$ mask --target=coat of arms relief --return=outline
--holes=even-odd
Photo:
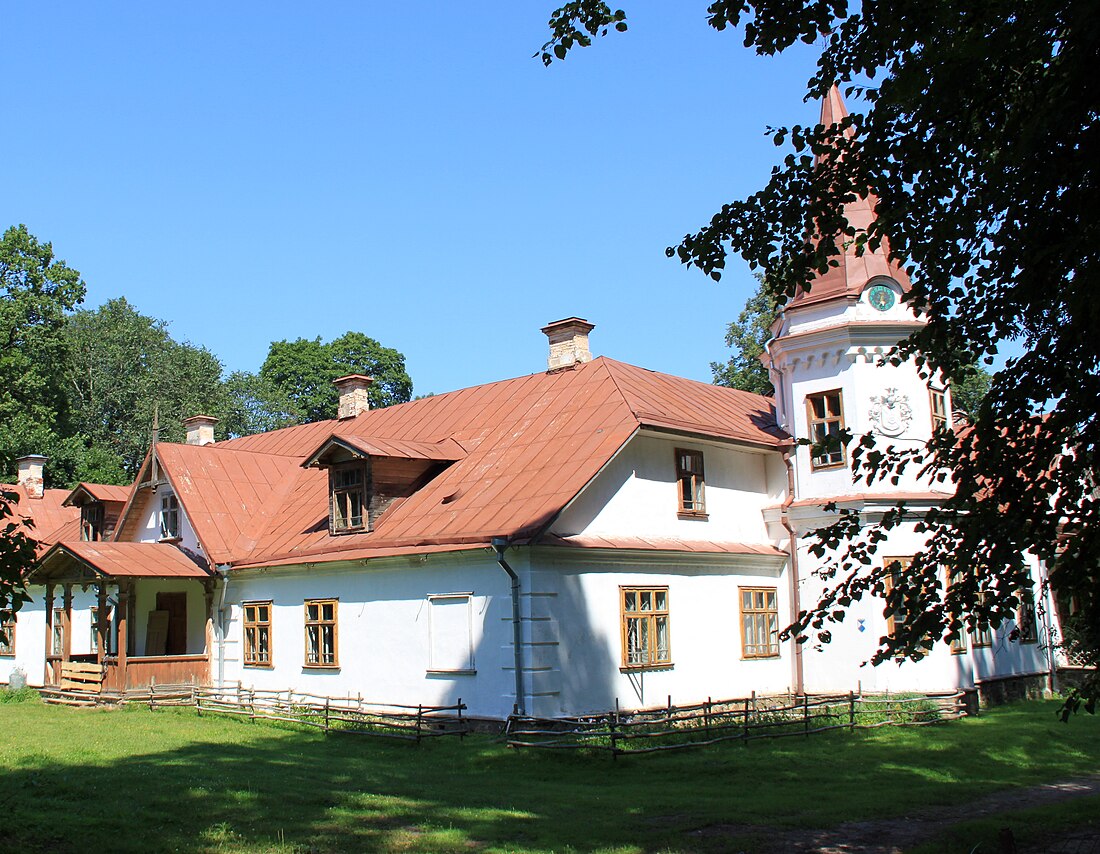
[[[906,431],[912,419],[912,412],[907,395],[898,392],[897,388],[887,388],[884,394],[870,397],[871,404],[869,415],[874,425],[875,432],[888,437],[898,437]]]

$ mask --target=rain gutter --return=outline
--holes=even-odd
[[[511,598],[516,702],[514,706],[514,714],[526,715],[525,700],[523,686],[523,665],[521,615],[520,608],[520,579],[504,558],[504,553],[508,545],[508,539],[501,537],[494,537],[491,542],[495,552],[495,559],[511,580]]]
[[[782,450],[782,458],[787,469],[788,495],[782,506],[781,523],[788,534],[788,550],[790,562],[790,590],[791,612],[795,618],[801,612],[799,582],[798,541],[797,535],[789,519],[789,509],[794,500],[795,486],[795,477],[790,446]],[[792,637],[793,663],[793,678],[795,694],[804,695],[804,674],[802,645],[796,637]]]

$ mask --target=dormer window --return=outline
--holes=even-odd
[[[175,494],[168,494],[161,497],[161,512],[160,517],[161,539],[178,539],[180,535],[179,514],[179,503]]]
[[[361,461],[332,467],[330,471],[330,482],[331,502],[330,525],[332,534],[364,530],[365,522],[366,490],[364,473],[365,467]]]
[[[103,540],[104,535],[104,506],[98,502],[85,503],[81,508],[81,540],[88,542]]]

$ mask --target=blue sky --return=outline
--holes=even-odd
[[[761,187],[781,154],[764,135],[765,127],[816,121],[818,107],[801,102],[816,51],[802,46],[779,58],[758,58],[742,47],[740,32],[717,33],[705,25],[705,3],[624,2],[631,28],[546,69],[533,55],[549,35],[545,23],[556,2],[519,2],[390,4],[366,3],[8,4],[4,11],[2,65],[7,119],[0,227],[22,222],[85,276],[88,308],[123,295],[144,313],[166,320],[174,337],[210,348],[229,370],[258,370],[271,340],[361,331],[403,352],[418,395],[544,370],[546,345],[540,326],[574,314],[594,321],[593,351],[639,365],[709,382],[709,362],[724,357],[723,334],[755,284],[738,260],[720,285],[664,256],[664,248],[704,223],[721,204]]]

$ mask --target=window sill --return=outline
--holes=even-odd
[[[245,662],[243,665],[244,667],[254,669],[264,669],[269,670],[273,669],[273,663],[253,663]]]
[[[476,669],[427,669],[426,674],[430,676],[445,676],[468,675],[476,675],[477,671]]]
[[[310,670],[333,671],[339,670],[340,666],[337,664],[306,664],[301,668],[304,670]]]
[[[691,511],[686,511],[682,510],[677,513],[677,518],[685,520],[696,520],[705,521],[709,520],[709,514],[705,512]]]
[[[645,672],[654,671],[672,670],[674,666],[670,661],[669,663],[663,663],[639,665],[624,665],[620,667],[620,672],[625,673]]]
[[[741,661],[775,660],[777,660],[781,658],[779,651],[774,653],[751,655],[745,655],[741,656]]]
[[[178,536],[173,536],[171,537],[162,537],[157,540],[158,544],[163,544],[178,545],[182,540],[182,538]]]
[[[815,464],[811,463],[811,469],[813,472],[839,469],[848,467],[846,461],[841,461],[843,462],[824,464]]]
[[[14,651],[10,652],[6,652],[0,651],[0,658],[15,658],[16,656]]]

